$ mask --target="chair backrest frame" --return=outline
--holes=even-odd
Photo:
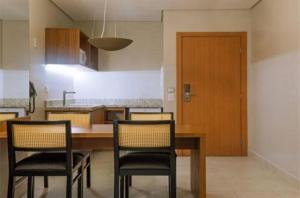
[[[17,163],[16,158],[16,152],[37,152],[50,151],[54,151],[65,152],[67,157],[66,162],[66,171],[71,171],[73,166],[72,140],[71,125],[70,121],[65,121],[67,120],[61,121],[28,121],[14,120],[10,120],[8,121],[7,122],[7,137],[8,151],[9,163],[10,171],[14,171],[14,167],[15,167]],[[16,148],[13,143],[14,139],[13,134],[14,136],[13,127],[15,125],[39,126],[64,125],[65,127],[65,147],[61,148],[22,148],[18,147]]]
[[[127,121],[121,120],[115,120],[113,126],[114,126],[113,130],[114,140],[114,153],[115,161],[118,165],[119,163],[120,151],[139,151],[160,152],[166,152],[172,154],[170,155],[175,154],[175,121],[172,120],[168,121],[164,120],[160,121],[131,121],[125,120]],[[123,147],[119,146],[119,125],[123,125],[121,124],[126,125],[167,125],[167,123],[170,127],[170,146],[166,147],[159,148],[159,147],[152,148],[130,147]]]

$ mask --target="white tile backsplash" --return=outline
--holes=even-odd
[[[24,70],[2,70],[2,74],[3,94],[3,98],[6,99],[24,99],[29,98],[29,72]]]
[[[162,98],[161,70],[149,70],[147,71],[124,71],[102,72],[83,72],[79,75],[74,78],[74,90],[76,93],[74,96],[75,99],[89,99],[93,98],[100,99],[141,99]]]

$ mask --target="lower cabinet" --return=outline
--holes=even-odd
[[[115,120],[126,120],[127,118],[127,108],[119,107],[106,107],[104,110],[104,123],[106,124],[110,124]]]

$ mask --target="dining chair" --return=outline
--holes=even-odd
[[[155,175],[164,175],[169,177],[169,198],[176,198],[176,165],[175,142],[175,122],[170,120],[168,121],[114,121],[114,173],[114,198],[124,197],[129,198],[129,176],[140,175],[148,176]],[[125,153],[122,151],[130,151]]]
[[[173,112],[132,112],[129,117],[131,121],[132,120],[141,120],[145,121],[156,120],[174,120],[174,117]],[[128,178],[129,186],[132,186],[132,178],[130,175]]]
[[[68,113],[63,112],[61,113],[48,113],[47,116],[47,120],[51,121],[66,120],[70,120],[71,122],[72,127],[76,127],[89,128],[91,127],[91,114],[89,113],[72,113],[74,112]],[[82,151],[78,154],[84,154],[84,170],[86,170],[86,174],[87,180],[86,178],[87,184],[87,188],[90,188],[91,186],[91,162],[90,151],[86,151],[83,153]],[[46,176],[44,179],[44,186],[47,187],[48,187],[48,179]],[[73,152],[77,153],[76,151]]]
[[[72,185],[76,182],[78,182],[78,198],[83,198],[83,156],[72,152],[72,138],[70,121],[11,121],[13,120],[7,122],[8,149],[9,165],[9,180],[7,197],[12,198],[14,197],[16,177],[28,177],[27,196],[29,198],[34,198],[34,180],[36,176],[67,176],[66,194],[66,198],[72,198]],[[34,152],[34,154],[17,161],[16,156],[18,152]]]
[[[0,112],[0,121],[3,121],[16,118],[18,117],[18,112]]]

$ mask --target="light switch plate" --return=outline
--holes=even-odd
[[[36,48],[38,47],[37,40],[38,39],[34,37],[33,40],[33,47]]]
[[[170,86],[167,90],[167,100],[170,101],[174,101],[175,99],[175,88],[171,87]]]
[[[175,88],[171,87],[170,86],[167,90],[168,93],[175,93]]]

